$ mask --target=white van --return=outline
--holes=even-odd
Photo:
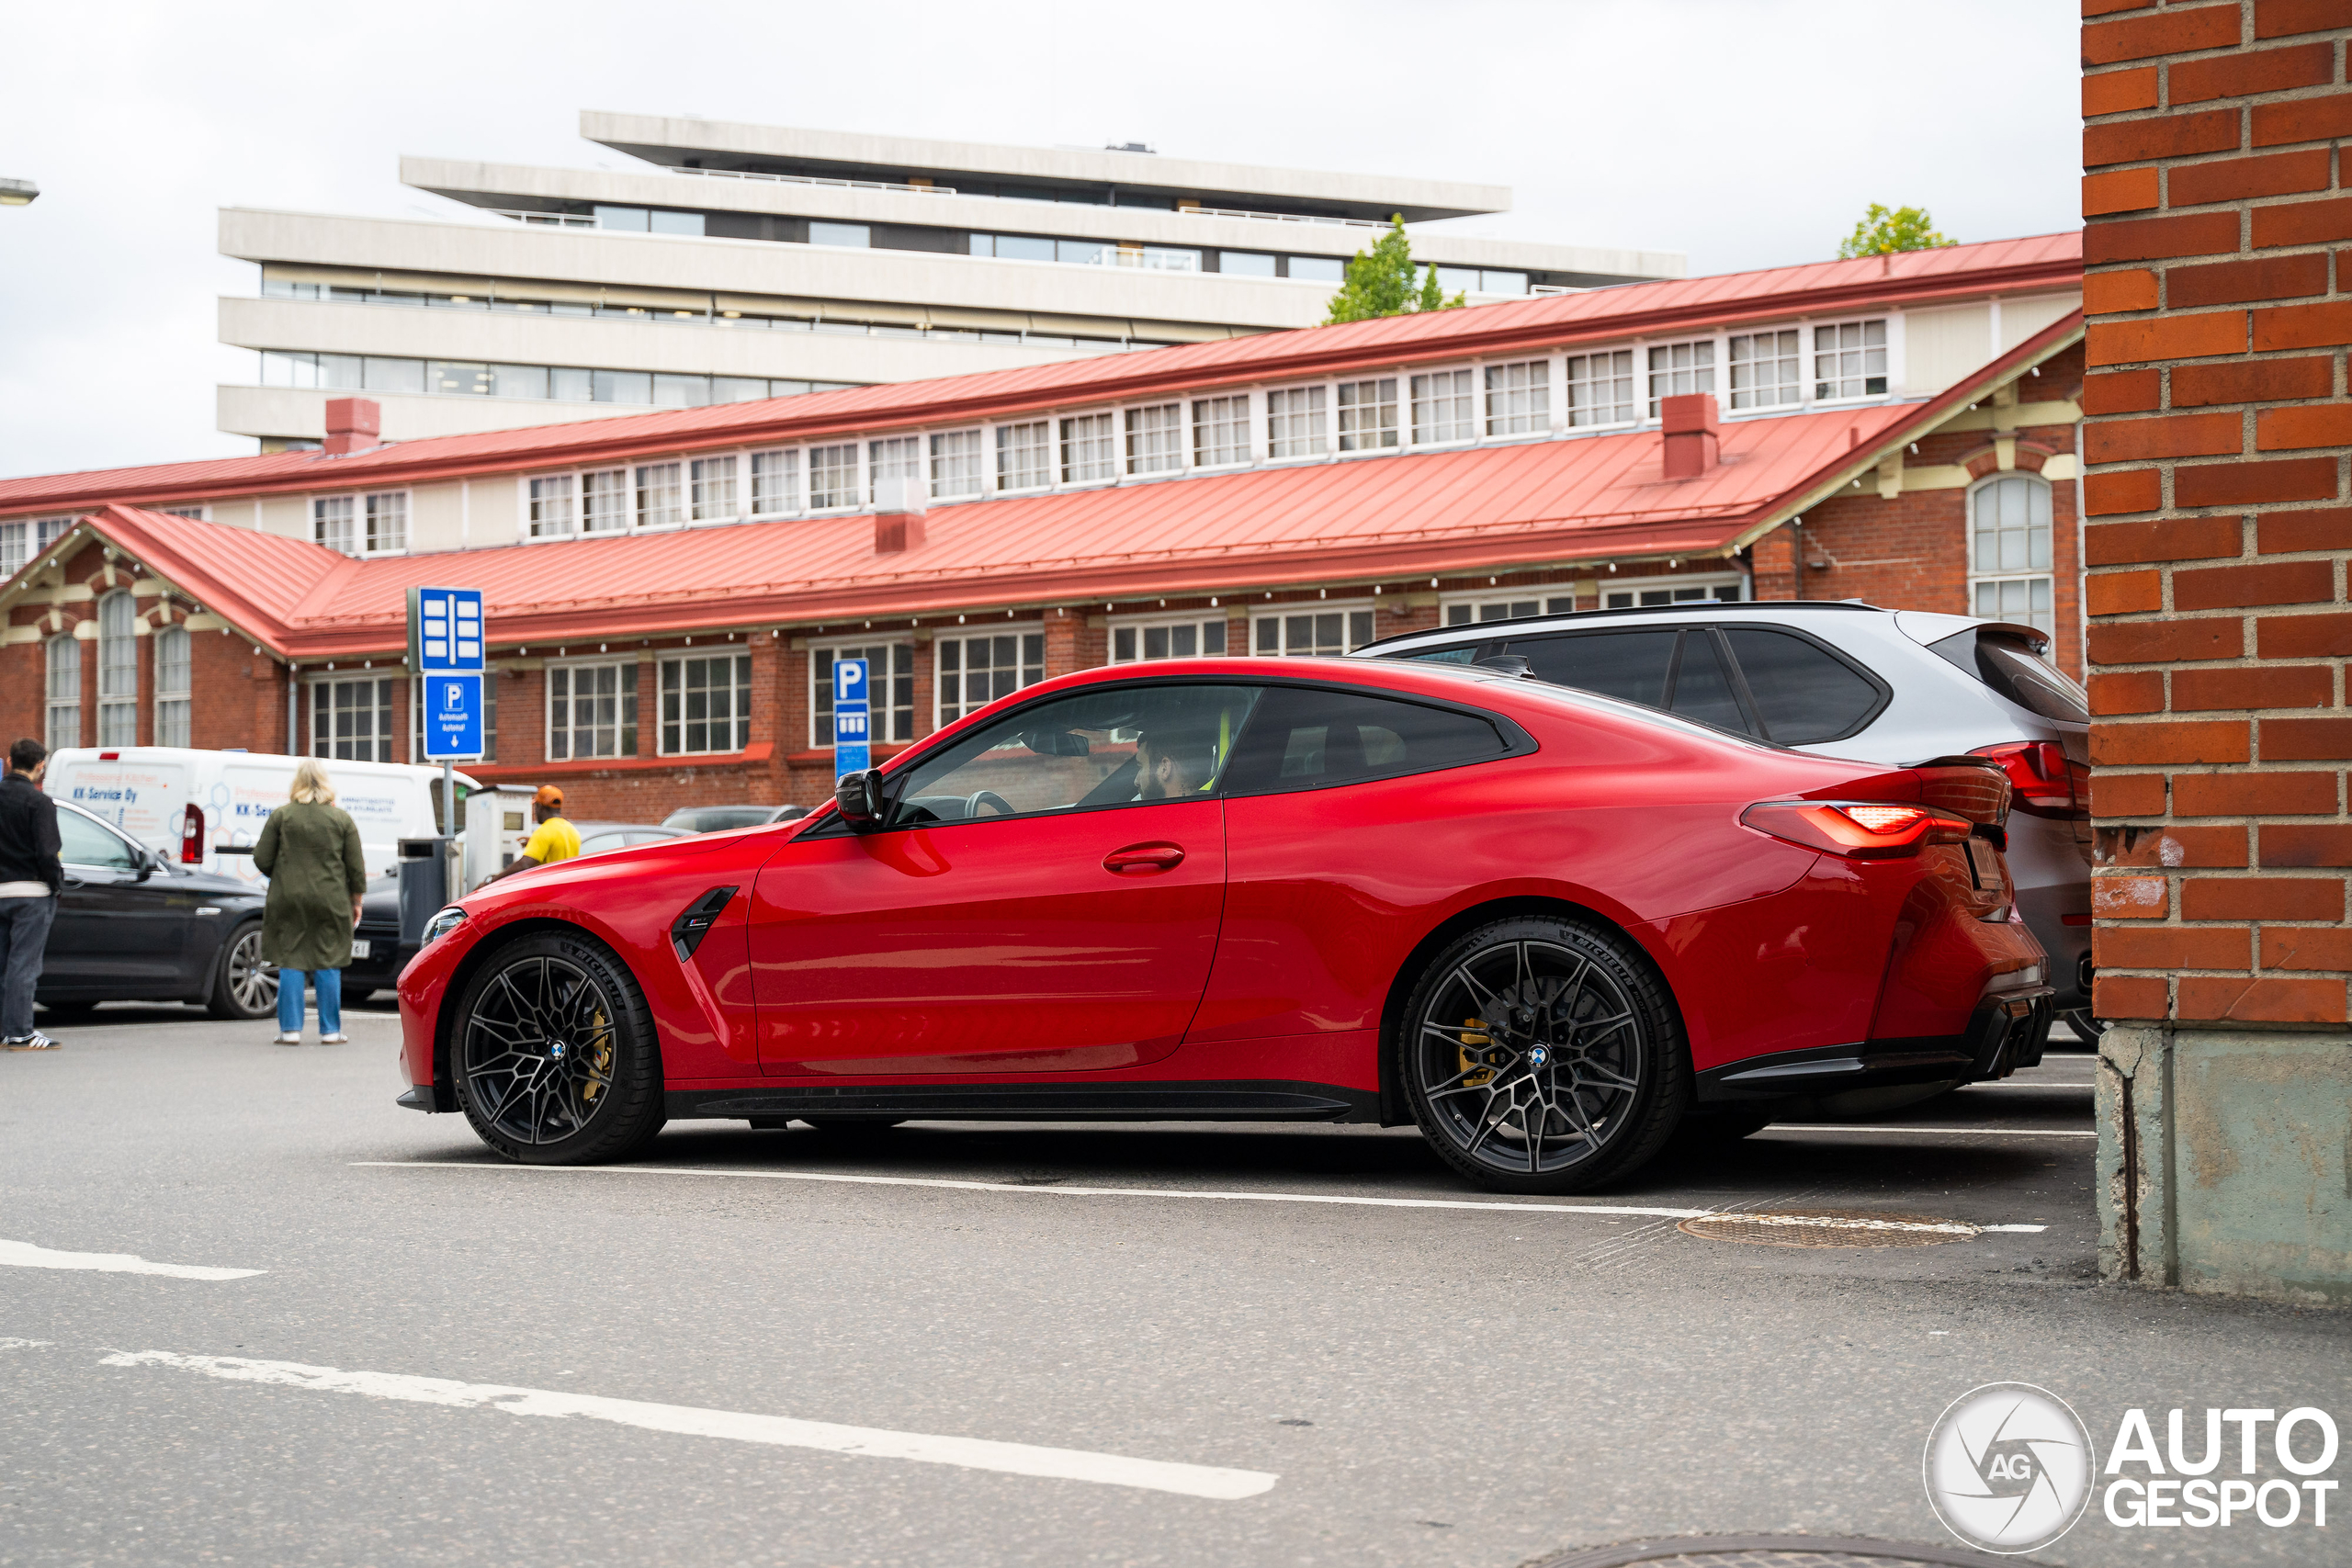
[[[43,786],[49,795],[81,806],[173,860],[250,882],[261,882],[249,853],[271,811],[287,801],[300,757],[228,750],[162,747],[127,747],[115,749],[67,748],[51,752]],[[440,770],[435,766],[326,760],[340,804],[358,825],[368,873],[372,877],[395,871],[399,839],[434,836]],[[480,787],[462,772],[455,776],[463,792]]]

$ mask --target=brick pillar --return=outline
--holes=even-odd
[[[1790,600],[1796,597],[1795,533],[1784,525],[1757,540],[1751,549],[1752,592],[1756,600]]]
[[[1080,657],[1079,645],[1081,632],[1085,629],[1084,613],[1063,608],[1044,611],[1045,660],[1044,671],[1047,679],[1075,671],[1087,666]]]
[[[2332,141],[2352,126],[2344,58],[2352,5],[2319,0],[2150,6],[2093,0],[2083,29],[2087,376],[2083,398],[2094,810],[2097,1012],[2109,1021],[2099,1073],[2102,1266],[2112,1278],[2303,1300],[2352,1300],[2352,1201],[2340,1155],[2352,1145],[2352,1033],[2346,1027],[2352,940],[2345,902],[2352,835],[2343,786],[2352,738],[2343,683],[2352,632],[2343,567],[2352,538],[2344,457],[2352,434],[2344,348],[2352,342],[2352,252],[2329,253],[2352,229]]]

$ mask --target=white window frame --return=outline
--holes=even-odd
[[[1167,658],[1199,657],[1204,658],[1227,657],[1231,637],[1227,613],[1222,610],[1207,610],[1176,616],[1162,615],[1116,617],[1107,622],[1105,663],[1117,664],[1149,662]],[[1146,652],[1148,634],[1156,631],[1174,632],[1182,628],[1193,628],[1195,637],[1194,651],[1189,654],[1172,652],[1156,655]],[[1213,652],[1204,650],[1205,627],[1217,626],[1221,647]],[[1132,650],[1123,655],[1120,649],[1123,637],[1132,643]]]
[[[948,716],[942,644],[952,642],[962,644],[975,638],[1010,636],[1019,638],[1035,635],[1041,639],[1035,679],[1019,679],[1012,689],[1018,691],[1045,679],[1042,643],[1046,628],[1042,619],[1035,621],[1007,622],[1000,624],[941,628],[933,641],[933,728],[934,731],[967,713],[973,712],[998,699],[993,695],[980,702],[969,702],[958,697],[956,716]],[[1015,668],[1019,672],[1029,669],[1024,648]],[[964,672],[959,655],[957,674],[960,681]]]
[[[804,505],[809,513],[833,513],[854,511],[862,505],[865,490],[865,442],[861,439],[815,445],[805,449],[803,460]],[[830,482],[821,493],[817,485],[821,458],[825,459],[821,466]]]
[[[1965,494],[1965,525],[1967,531],[1967,603],[1964,614],[1980,616],[1980,588],[1996,589],[2013,583],[2023,585],[2029,606],[2023,616],[1996,614],[1986,618],[2005,618],[2034,626],[2055,637],[2055,499],[2052,486],[2038,475],[2020,471],[1991,473],[1969,485]],[[1977,511],[1982,497],[2009,482],[2023,486],[2029,497],[2025,538],[2027,564],[2021,567],[1985,564],[1980,552]],[[2045,564],[2033,565],[2036,531],[2041,534]],[[2035,587],[2041,587],[2048,607],[2038,611],[2032,605]],[[2044,521],[2034,523],[2032,498],[2039,496]]]
[[[1726,413],[1757,414],[1804,408],[1808,383],[1809,322],[1799,322],[1792,325],[1764,325],[1745,333],[1726,334],[1722,360],[1723,406]],[[1752,355],[1744,362],[1736,357],[1738,345],[1769,335],[1776,339],[1770,358],[1775,364],[1786,359],[1794,372],[1792,381],[1772,383],[1773,390],[1785,387],[1791,395],[1770,402],[1738,401],[1744,396],[1753,399],[1758,389],[1741,389],[1737,384],[1737,371],[1742,363],[1752,366],[1760,362]],[[1784,333],[1795,338],[1792,351],[1784,357],[1777,340]]]
[[[1060,488],[1080,489],[1115,482],[1121,476],[1119,420],[1114,410],[1099,410],[1058,416],[1056,421],[1055,472]],[[1080,453],[1091,454],[1081,458]]]
[[[582,536],[601,537],[626,535],[635,531],[635,492],[631,469],[624,465],[579,471],[579,529]],[[600,527],[592,525],[602,517],[617,517],[618,526]]]
[[[869,739],[876,744],[907,743],[912,740],[915,705],[910,690],[908,703],[900,705],[892,701],[875,702],[871,694],[877,687],[893,695],[889,683],[899,676],[894,665],[899,653],[907,655],[908,677],[911,687],[915,644],[912,637],[866,635],[811,641],[808,655],[809,683],[809,747],[828,750],[835,744],[830,723],[832,693],[831,666],[843,649],[862,651],[869,660]],[[872,669],[872,655],[878,650],[891,655],[894,668],[878,677]],[[897,736],[894,719],[903,715],[907,734]]]
[[[392,760],[397,705],[391,692],[394,677],[387,673],[345,671],[321,675],[306,682],[310,725],[306,754],[332,761],[389,761]],[[337,686],[376,684],[368,741],[370,755],[364,757],[337,758],[334,750],[339,739],[333,732],[333,718],[337,709],[331,694]],[[322,735],[322,720],[327,732]]]
[[[1264,420],[1266,460],[1271,463],[1321,461],[1330,453],[1330,383],[1312,383],[1269,389],[1266,392]],[[1277,434],[1278,428],[1286,428],[1289,434]]]
[[[657,756],[724,756],[743,750],[749,745],[750,714],[755,680],[749,649],[741,643],[720,643],[699,649],[663,653],[656,660],[655,682]],[[685,666],[691,661],[719,660],[728,661],[729,704],[734,712],[727,720],[689,720],[685,715]],[[695,747],[685,744],[687,727],[695,721],[710,726],[725,723],[729,745]],[[670,671],[677,670],[679,684],[674,694],[669,685]],[[677,728],[680,745],[669,745],[669,730]],[[673,719],[671,710],[673,694],[677,698],[678,716]]]
[[[1313,649],[1293,649],[1287,643],[1287,627],[1282,625],[1286,617],[1336,614],[1343,615],[1341,653],[1349,653],[1377,637],[1376,611],[1380,601],[1370,598],[1339,601],[1312,601],[1262,605],[1251,609],[1248,649],[1249,655],[1266,657],[1296,657],[1311,655]],[[1270,621],[1277,624],[1275,647],[1269,649],[1263,646],[1261,626]],[[1361,641],[1353,635],[1358,628],[1349,617],[1360,613],[1366,615],[1365,635]]]
[[[740,522],[746,514],[741,493],[742,477],[740,455],[729,453],[687,459],[688,520],[699,525]]]
[[[666,532],[684,525],[687,515],[686,469],[683,458],[658,458],[629,465],[629,513],[632,533]],[[655,499],[666,491],[667,502]]]
[[[1877,401],[1888,397],[1894,384],[1893,324],[1885,316],[1809,322],[1804,328],[1804,386],[1807,402],[1820,406],[1855,405]],[[1860,356],[1861,374],[1850,378],[1868,385],[1868,357],[1873,350],[1879,355],[1881,390],[1821,395],[1820,357],[1825,354],[1840,356],[1850,352]],[[1819,347],[1819,335],[1824,333],[1842,333],[1849,329],[1853,329],[1863,341],[1850,350],[1841,344],[1826,350]],[[1866,340],[1871,327],[1878,328],[1880,342],[1873,346]],[[1833,384],[1841,384],[1849,378],[1834,376]]]
[[[1516,589],[1493,589],[1482,592],[1444,594],[1440,599],[1440,625],[1446,629],[1481,625],[1506,618],[1512,605],[1532,604],[1536,607],[1528,614],[1555,615],[1574,613],[1577,603],[1573,583],[1555,583],[1527,586]],[[1485,617],[1481,613],[1491,607],[1505,610],[1506,615]],[[1456,611],[1468,612],[1457,620]]]
[[[1605,610],[1642,607],[1640,596],[1644,592],[1677,593],[1690,589],[1709,590],[1703,598],[1668,599],[1666,604],[1742,603],[1749,601],[1750,584],[1746,574],[1732,572],[1629,578],[1613,580],[1603,578],[1598,584],[1598,608]],[[1626,604],[1612,604],[1612,596],[1630,596]],[[1728,586],[1736,592],[1727,600],[1721,591]]]
[[[361,558],[363,542],[359,534],[358,498],[355,493],[331,496],[313,496],[311,502],[311,538],[312,543],[354,558]]]
[[[633,672],[639,658],[634,654],[617,657],[548,660],[543,668],[542,728],[545,757],[550,761],[596,761],[641,755],[643,714],[630,715],[637,694],[637,682]],[[563,752],[559,754],[555,742],[558,731],[553,716],[557,672],[566,673],[564,702],[575,705],[580,699],[576,687],[578,674],[609,668],[632,671],[626,683],[616,680],[615,694],[616,705],[613,728],[616,750],[583,757],[571,750],[569,736],[583,727],[569,721],[564,728],[567,737]],[[634,748],[623,744],[633,739],[639,742]],[[585,728],[601,730],[605,726],[593,724]]]
[[[1333,449],[1340,455],[1365,455],[1403,450],[1408,439],[1404,423],[1406,411],[1399,407],[1399,386],[1409,386],[1405,378],[1393,375],[1345,378],[1333,384]],[[1367,388],[1373,389],[1369,401],[1360,396],[1351,400],[1350,395]],[[1368,411],[1371,421],[1368,432],[1364,423]]]
[[[884,486],[893,480],[901,481],[901,493],[887,504],[903,506],[910,500],[928,493],[926,445],[921,434],[900,434],[866,438],[865,443],[866,457],[865,498],[876,505],[886,504]]]
[[[797,447],[765,449],[749,454],[749,515],[756,518],[793,516],[803,511],[802,451]],[[789,504],[773,505],[766,503],[779,494]]]
[[[988,428],[982,425],[964,429],[933,433],[928,435],[926,458],[929,492],[933,499],[944,502],[980,498],[988,493],[989,444]]]
[[[1561,379],[1563,393],[1559,413],[1566,427],[1580,430],[1623,428],[1638,423],[1644,416],[1637,362],[1645,357],[1633,349],[1600,347],[1564,355]],[[1610,400],[1603,406],[1592,403],[1593,389],[1603,384],[1611,389]],[[1606,360],[1603,376],[1594,375],[1595,362]],[[1578,389],[1584,389],[1588,400],[1579,404]],[[1617,400],[1614,393],[1622,385],[1624,400]],[[1595,410],[1605,409],[1606,418]]]
[[[1552,399],[1552,362],[1548,357],[1487,363],[1479,367],[1479,427],[1482,438],[1489,440],[1520,440],[1550,433],[1556,406]],[[1512,373],[1523,372],[1521,386],[1511,386]],[[1524,399],[1524,404],[1513,411],[1510,403],[1515,399]],[[1498,399],[1502,400],[1503,412],[1498,412]]]
[[[192,665],[193,638],[185,626],[174,625],[160,628],[149,638],[153,669],[153,730],[155,745],[187,747],[191,744],[193,670]],[[177,658],[167,661],[166,651],[176,649]]]
[[[1120,415],[1121,463],[1124,476],[1145,477],[1184,473],[1189,465],[1190,434],[1187,400],[1176,400],[1125,408]]]
[[[155,507],[151,509],[164,514],[200,521],[211,521],[209,504],[183,504]]]
[[[1188,400],[1187,417],[1189,435],[1188,465],[1193,472],[1213,471],[1247,467],[1254,461],[1256,420],[1252,393],[1247,389],[1227,393],[1214,393]],[[1204,440],[1217,431],[1238,435],[1238,443],[1217,442],[1204,450]],[[1211,456],[1238,446],[1238,452],[1231,456]]]
[[[411,492],[405,489],[361,492],[356,521],[365,559],[409,554],[413,507]],[[384,503],[386,514],[397,517],[398,533],[397,543],[380,546],[376,543],[379,503]]]
[[[1406,429],[1408,446],[1420,449],[1470,446],[1479,440],[1482,428],[1480,367],[1458,365],[1415,371],[1407,378]],[[1425,403],[1459,405],[1466,401],[1467,412],[1460,419],[1431,422],[1430,428],[1458,427],[1460,434],[1425,437],[1420,412]],[[1442,375],[1453,382],[1430,399],[1416,384]]]
[[[137,745],[138,692],[138,620],[135,599],[129,589],[117,589],[99,595],[95,607],[99,636],[96,640],[98,677],[96,743],[105,748],[130,747]]]
[[[993,426],[987,456],[991,459],[990,488],[997,493],[1013,494],[1031,493],[1056,489],[1058,462],[1055,420],[1050,418],[1015,421]],[[1027,479],[1035,475],[1035,482],[1009,482]]]
[[[44,732],[50,750],[80,745],[83,653],[80,640],[70,629],[44,639]]]
[[[546,539],[576,537],[580,531],[580,497],[582,477],[579,472],[526,476],[521,488],[525,512],[526,538]]]
[[[1653,421],[1661,417],[1661,400],[1664,397],[1709,393],[1721,397],[1716,379],[1725,358],[1724,341],[1721,336],[1640,344],[1643,416]],[[1673,362],[1677,353],[1688,354],[1688,361],[1678,367]],[[1666,363],[1662,367],[1656,363],[1658,355],[1665,355]],[[1678,379],[1685,384],[1677,390]],[[1697,363],[1703,354],[1705,364]]]

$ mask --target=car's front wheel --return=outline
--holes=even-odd
[[[1682,1117],[1690,1090],[1679,1020],[1661,983],[1634,944],[1615,931],[1570,919],[1535,918],[1498,920],[1463,935],[1428,965],[1408,1001],[1397,1047],[1399,1076],[1423,1134],[1444,1162],[1482,1185],[1514,1192],[1556,1194],[1584,1190],[1632,1171],[1657,1154]]]
[[[530,1164],[583,1164],[626,1157],[663,1125],[661,1064],[650,1011],[627,968],[608,948],[582,935],[546,932],[523,937],[495,951],[471,976],[459,998],[451,1030],[451,1066],[458,1104],[482,1142],[509,1159]]]
[[[216,1019],[250,1020],[274,1015],[277,1006],[278,975],[277,967],[263,958],[263,922],[255,918],[236,927],[223,945],[206,1009]]]

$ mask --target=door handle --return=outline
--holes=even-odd
[[[1184,860],[1185,852],[1179,845],[1162,842],[1130,845],[1107,853],[1102,863],[1106,870],[1118,874],[1159,872],[1172,869]]]

